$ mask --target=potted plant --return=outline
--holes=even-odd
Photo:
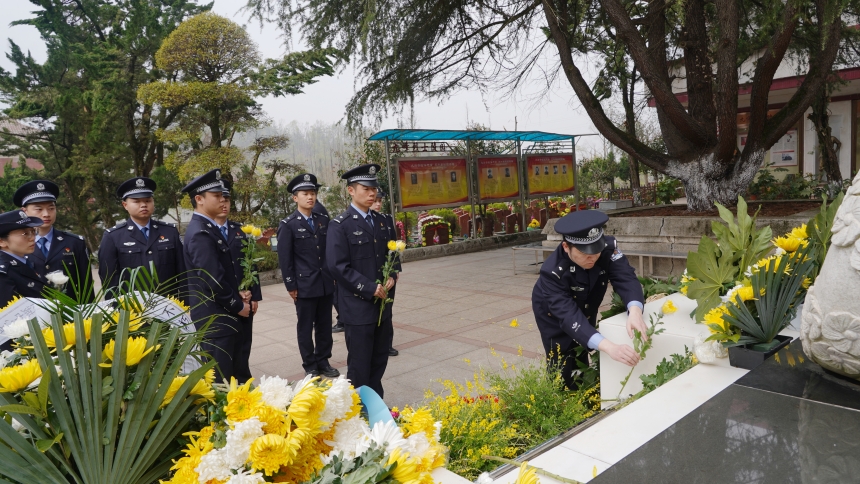
[[[730,291],[727,302],[712,311],[721,313],[722,323],[710,339],[723,340],[723,345],[728,348],[731,365],[740,368],[753,369],[790,342],[792,337],[778,335],[792,320],[809,287],[815,264],[814,257],[809,257],[811,247],[805,247],[798,250],[762,259],[747,269],[743,282]]]

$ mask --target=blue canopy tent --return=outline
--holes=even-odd
[[[390,142],[404,141],[413,142],[466,141],[467,151],[471,153],[471,141],[509,141],[516,142],[518,154],[522,143],[549,143],[570,142],[574,161],[574,170],[576,170],[575,145],[577,137],[593,135],[592,134],[576,135],[561,134],[538,131],[489,131],[467,130],[438,130],[416,129],[390,129],[380,131],[370,136],[367,140],[374,141],[385,141],[386,162],[391,166],[390,153]],[[388,169],[388,179],[390,190],[394,191],[392,170]],[[392,215],[396,213],[396,207],[393,192],[390,197]],[[524,190],[520,189],[521,203],[525,206]],[[473,214],[475,202],[469,190]],[[475,227],[473,226],[473,238],[475,235]],[[578,189],[576,193],[578,208]]]

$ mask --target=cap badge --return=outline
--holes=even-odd
[[[372,166],[371,166],[368,171],[370,175],[375,175],[376,171],[376,167]]]
[[[139,187],[144,187],[145,183],[143,179],[140,178],[136,180],[136,186]]]
[[[45,189],[45,185],[42,183],[38,183],[36,186],[37,190],[43,190]]]
[[[304,181],[310,181],[310,176],[309,174],[305,174],[304,177]]]
[[[19,211],[19,214],[22,220],[24,220],[28,218],[26,214],[22,211]]]
[[[215,172],[215,176],[216,180],[220,180],[221,178],[221,174],[220,170],[216,170]]]
[[[593,237],[597,237],[600,233],[600,229],[595,227],[596,228],[593,228],[589,231],[588,236],[589,238]]]

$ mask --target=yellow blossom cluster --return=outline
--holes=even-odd
[[[390,240],[387,245],[388,250],[393,251],[403,252],[406,248],[406,242],[401,240]]]
[[[258,227],[251,224],[246,224],[241,227],[242,232],[255,238],[260,238],[262,235],[262,230]]]

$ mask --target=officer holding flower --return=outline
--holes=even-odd
[[[543,264],[532,294],[532,306],[550,366],[559,368],[566,386],[573,390],[576,386],[574,373],[577,369],[577,362],[588,366],[588,350],[597,350],[626,365],[633,366],[639,361],[639,355],[628,345],[616,344],[602,336],[596,329],[598,310],[607,291],[607,283],[611,283],[628,309],[627,331],[631,339],[635,328],[644,335],[647,330],[642,314],[644,307],[644,293],[633,268],[620,250],[614,237],[604,236],[604,227],[608,220],[606,213],[594,210],[572,212],[558,220],[554,227],[564,240]]]
[[[35,250],[36,228],[44,224],[40,218],[27,216],[23,211],[15,210],[0,214],[0,308],[5,307],[15,297],[26,297],[41,298],[43,289],[47,282],[43,274],[38,273],[30,257]],[[10,339],[0,344],[0,350],[10,351],[12,348]]]
[[[388,243],[396,239],[395,233],[387,229],[385,217],[371,209],[376,198],[379,185],[376,177],[380,167],[377,163],[359,166],[342,174],[352,201],[347,210],[331,220],[326,249],[326,263],[337,284],[340,315],[345,327],[345,336],[348,353],[348,377],[355,387],[368,386],[380,395],[384,395],[381,381],[387,366],[393,335],[390,304],[383,306],[383,301],[393,297],[397,274],[383,280],[383,269],[388,259]],[[400,271],[400,265],[397,261],[394,269]],[[380,319],[380,310],[385,311]]]
[[[124,270],[140,267],[154,268],[160,283],[164,284],[165,293],[183,298],[187,289],[185,283],[185,264],[182,244],[176,225],[152,219],[155,208],[154,199],[156,184],[152,179],[144,177],[134,177],[120,184],[116,191],[117,198],[121,201],[123,208],[128,212],[129,218],[119,222],[113,227],[106,230],[99,248],[99,274],[104,288],[111,289],[117,288],[121,281],[128,280],[129,272]]]
[[[332,331],[332,315],[334,280],[326,265],[326,246],[330,220],[327,215],[315,209],[319,185],[314,174],[303,173],[292,179],[287,186],[298,209],[280,222],[277,234],[279,264],[287,291],[295,303],[297,318],[297,339],[303,367],[307,375],[320,375],[332,378],[338,377],[341,373],[329,364],[333,344]]]

